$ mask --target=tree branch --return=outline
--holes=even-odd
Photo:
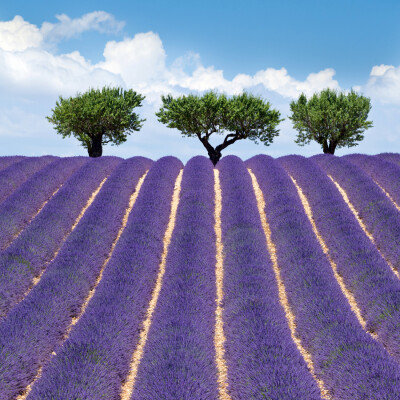
[[[228,146],[232,144],[237,140],[241,138],[235,134],[228,134],[225,138],[223,143],[219,145],[214,149],[219,152]],[[229,136],[233,138],[231,140],[227,140]]]

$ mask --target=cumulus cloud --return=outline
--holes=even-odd
[[[305,81],[299,81],[288,75],[287,70],[284,68],[278,69],[269,68],[265,70],[257,72],[254,77],[253,80],[255,84],[262,83],[266,89],[276,92],[285,97],[293,98],[298,97],[299,94],[304,93],[308,96],[312,95],[314,92],[318,92],[328,87],[334,89],[339,89],[339,85],[337,81],[333,79],[335,72],[332,68],[325,69],[317,73],[310,73],[307,77]]]
[[[22,51],[34,47],[39,47],[43,40],[42,34],[37,26],[31,24],[23,19],[20,15],[16,15],[12,21],[0,21],[0,49],[7,51]]]
[[[371,76],[383,76],[386,72],[387,71],[393,68],[395,66],[382,64],[378,66],[373,66],[370,73]]]
[[[371,69],[369,81],[367,83],[363,88],[363,92],[370,96],[375,100],[377,100],[385,104],[391,103],[392,104],[400,105],[400,66],[396,67],[391,65],[383,65],[375,66]]]
[[[119,75],[122,77],[128,86],[134,86],[142,84],[148,85],[155,82],[165,81],[167,69],[165,64],[166,54],[158,34],[151,32],[137,34],[132,38],[126,38],[121,42],[111,41],[106,44],[103,54],[106,61],[97,64],[98,67]]]
[[[215,70],[213,66],[205,67],[199,63],[197,58],[197,68],[193,71],[192,75],[188,75],[183,72],[184,60],[180,60],[178,69],[174,64],[169,80],[170,85],[176,85],[196,91],[203,91],[211,89],[216,89],[231,94],[237,94],[248,88],[256,86],[260,84],[266,89],[277,93],[284,97],[290,98],[294,98],[303,93],[310,95],[327,87],[334,89],[340,89],[339,85],[337,81],[333,79],[335,71],[330,68],[316,73],[312,73],[308,75],[305,81],[299,81],[290,76],[285,68],[278,69],[270,68],[259,71],[253,76],[245,74],[238,74],[230,81],[225,79],[222,70]]]
[[[0,21],[0,49],[7,51],[23,51],[30,48],[39,48],[46,44],[53,44],[65,38],[67,39],[76,36],[85,31],[94,30],[103,33],[117,33],[123,28],[125,23],[117,20],[109,13],[102,11],[96,11],[84,15],[79,18],[72,19],[65,14],[57,15],[57,23],[44,22],[40,28],[24,20],[21,16],[17,15],[10,21]]]
[[[199,65],[192,74],[193,75],[188,75],[180,71],[176,77],[172,72],[170,75],[169,82],[171,85],[180,86],[191,90],[200,91],[204,91],[210,89],[217,89],[223,91],[230,91],[230,82],[226,80],[223,76],[223,70],[215,70],[213,66],[206,67]]]
[[[0,86],[4,91],[8,91],[22,96],[59,95],[71,95],[78,91],[86,90],[89,87],[97,87],[106,84],[122,85],[123,81],[120,76],[116,75],[92,65],[77,51],[68,54],[54,55],[40,49],[28,49],[23,52],[6,52],[0,49]]]
[[[131,88],[146,95],[146,102],[159,103],[160,95],[170,93],[176,95],[194,91],[200,92],[212,89],[231,95],[262,85],[266,90],[274,92],[285,98],[295,98],[302,92],[309,95],[326,87],[339,88],[338,82],[333,79],[336,71],[329,69],[310,74],[303,82],[291,77],[285,68],[278,69],[268,68],[251,75],[240,73],[231,80],[226,79],[222,70],[201,64],[200,54],[190,52],[178,58],[167,67],[166,60],[167,56],[159,35],[153,32],[139,33],[132,38],[128,37],[120,41],[108,41],[103,52],[104,61],[92,65],[77,51],[67,54],[56,55],[43,45],[76,35],[86,30],[109,31],[120,31],[124,23],[116,21],[113,16],[103,11],[96,11],[74,19],[64,15],[57,15],[58,23],[43,22],[41,29],[17,16],[11,21],[0,23],[0,50],[0,86],[27,93],[56,93],[64,95],[108,84]],[[13,37],[8,42],[5,37]]]

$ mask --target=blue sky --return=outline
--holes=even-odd
[[[365,139],[357,147],[336,150],[338,155],[356,152],[371,154],[388,151],[400,151],[400,1],[316,1],[217,0],[211,1],[74,1],[66,2],[40,1],[16,1],[0,3],[0,117],[0,155],[34,155],[51,154],[63,156],[88,154],[75,138],[62,139],[46,119],[59,96],[68,97],[92,87],[110,84],[133,89],[146,95],[145,104],[136,111],[147,120],[139,133],[133,133],[122,146],[104,146],[103,154],[125,157],[141,155],[156,159],[164,155],[174,155],[185,162],[192,156],[206,153],[198,139],[181,138],[180,132],[164,127],[153,114],[159,108],[161,94],[201,93],[211,88],[231,95],[246,90],[261,95],[280,111],[286,119],[280,126],[281,132],[270,147],[257,145],[250,141],[239,141],[225,150],[222,155],[235,154],[244,159],[260,153],[276,156],[295,153],[307,156],[321,152],[318,144],[299,147],[294,142],[296,134],[287,118],[290,102],[303,91],[308,95],[327,87],[348,91],[352,87],[371,98],[372,108],[370,116],[375,126],[365,132]],[[218,144],[224,136],[216,136],[211,143]]]

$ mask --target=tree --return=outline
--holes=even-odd
[[[275,110],[270,110],[270,104],[255,96],[247,93],[243,93],[229,99],[224,95],[210,91],[201,96],[194,95],[182,96],[174,99],[171,95],[161,97],[163,104],[159,111],[156,115],[159,121],[165,124],[170,128],[176,128],[181,131],[182,136],[193,137],[197,136],[207,151],[210,159],[215,166],[221,157],[221,151],[238,140],[249,138],[258,144],[257,140],[261,140],[267,147],[280,132],[275,128],[283,120],[279,119],[280,113]],[[210,136],[214,133],[221,134],[225,131],[232,132],[225,136],[223,142],[214,148],[209,142]]]
[[[297,101],[292,101],[290,105],[292,113],[289,117],[292,121],[295,129],[299,132],[295,142],[302,146],[309,143],[313,140],[322,145],[323,153],[334,154],[336,148],[356,146],[364,137],[362,133],[367,129],[372,126],[372,121],[367,121],[368,114],[371,108],[370,99],[358,94],[352,90],[347,94],[337,92],[328,88],[319,93],[315,93],[309,100],[302,93]]]
[[[101,91],[98,89],[90,89],[83,94],[79,93],[76,96],[65,99],[60,96],[54,109],[51,117],[46,117],[48,121],[54,124],[57,131],[64,138],[74,135],[88,151],[89,157],[98,157],[102,155],[102,145],[110,142],[114,145],[119,145],[127,140],[127,135],[131,132],[139,130],[145,120],[139,120],[137,114],[131,111],[136,107],[141,106],[141,102],[145,97],[131,90],[125,91],[120,88],[103,87]]]

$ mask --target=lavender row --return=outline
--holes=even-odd
[[[278,287],[267,245],[250,176],[243,162],[236,156],[226,156],[216,165],[220,172],[222,199],[221,223],[224,260],[224,294],[223,317],[226,340],[225,345],[225,355],[228,371],[228,389],[232,398],[240,400],[270,398],[268,399],[320,399],[320,391],[305,362],[292,339],[287,320],[282,306],[279,301]]]
[[[51,163],[43,168],[23,184],[10,196],[0,205],[0,250],[4,250],[26,226],[42,206],[44,202],[51,198],[55,190],[59,188],[73,173],[88,160],[83,157],[75,157],[71,158],[61,158]]]
[[[114,157],[101,157],[103,158],[89,160],[70,177],[52,199],[46,205],[38,215],[21,234],[0,256],[0,319],[4,318],[7,313],[23,296],[30,286],[34,277],[38,276],[45,266],[54,256],[65,238],[70,233],[74,223],[90,197],[105,177],[120,163],[121,159]]]
[[[280,162],[294,178],[302,189],[310,204],[316,226],[327,246],[331,257],[336,264],[339,275],[343,277],[346,286],[354,296],[357,303],[366,322],[366,329],[371,332],[376,332],[380,341],[382,341],[391,354],[396,356],[397,360],[400,361],[400,334],[396,326],[400,326],[400,282],[391,271],[388,265],[365,234],[332,182],[316,163],[299,156],[280,158]]]
[[[371,156],[360,154],[352,154],[341,158],[344,159],[359,167],[365,172],[389,194],[397,204],[400,204],[400,166],[376,156]]]
[[[382,154],[377,154],[376,156],[388,162],[394,163],[395,164],[400,165],[400,155],[397,153],[380,153]]]
[[[179,206],[177,211],[176,222],[166,261],[166,270],[156,310],[153,315],[152,323],[140,366],[132,399],[149,400],[156,398],[167,400],[185,399],[190,400],[218,399],[217,373],[214,344],[215,304],[216,293],[215,286],[215,264],[214,199],[214,180],[212,163],[204,157],[193,157],[184,168]]]
[[[252,169],[258,180],[265,199],[265,212],[270,225],[272,240],[276,247],[278,263],[290,306],[295,317],[296,331],[304,347],[310,354],[314,365],[315,373],[323,382],[334,399],[348,400],[365,399],[392,399],[400,396],[400,366],[388,354],[383,347],[364,331],[353,313],[334,276],[330,264],[313,232],[311,224],[305,213],[295,187],[285,170],[271,157],[260,155],[247,161],[246,165]]]
[[[23,156],[2,156],[4,157],[0,157],[0,171],[1,171],[10,166],[27,158]]]
[[[47,165],[58,159],[58,157],[48,156],[44,156],[40,157],[27,157],[16,163],[10,165],[6,168],[0,171],[0,204],[9,196],[17,190],[24,182]]]
[[[25,388],[34,378],[39,367],[48,361],[56,345],[61,343],[72,317],[79,315],[82,305],[90,290],[93,286],[117,236],[131,195],[139,179],[151,165],[151,160],[138,157],[121,163],[114,171],[75,229],[68,238],[58,256],[49,266],[38,284],[24,300],[14,308],[0,326],[0,379],[4,386],[0,392],[0,399],[10,399],[16,396],[20,388]]]
[[[377,246],[385,258],[390,261],[395,269],[400,271],[400,216],[395,206],[390,200],[365,172],[355,165],[344,159],[333,156],[320,155],[310,158],[313,160],[342,187],[368,230],[372,235]]]
[[[151,166],[128,220],[127,225],[117,244],[97,289],[85,312],[62,347],[56,350],[57,356],[44,368],[42,377],[34,387],[28,399],[52,400],[85,399],[98,399],[105,398],[109,400],[120,399],[119,391],[130,370],[130,361],[139,337],[140,328],[145,316],[155,282],[163,249],[163,237],[168,223],[175,180],[182,166],[181,162],[173,157],[163,157]]]

